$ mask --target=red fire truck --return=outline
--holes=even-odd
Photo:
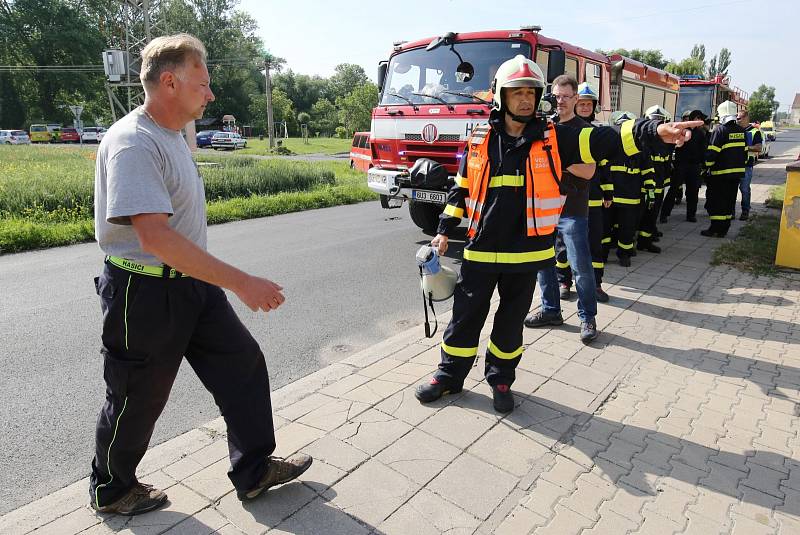
[[[733,101],[742,109],[746,108],[748,102],[747,93],[730,84],[730,79],[722,74],[710,79],[705,79],[698,75],[683,75],[680,80],[680,89],[677,110],[681,115],[684,111],[701,110],[708,118],[713,118],[716,114],[717,106],[727,100]]]
[[[557,76],[566,72],[574,75],[579,82],[588,82],[600,96],[598,119],[604,122],[612,111],[623,109],[641,116],[644,110],[657,103],[674,114],[680,82],[676,76],[621,56],[608,56],[541,35],[539,26],[514,29],[445,35],[411,42],[396,42],[388,60],[379,64],[378,79],[380,94],[379,105],[373,110],[370,140],[373,167],[368,174],[368,187],[379,194],[383,208],[398,208],[408,200],[410,216],[416,225],[427,232],[434,232],[446,198],[447,185],[436,187],[412,186],[408,171],[419,158],[429,158],[444,165],[452,183],[467,140],[474,126],[488,122],[491,99],[490,86],[497,68],[505,61],[519,54],[534,59],[550,82]]]

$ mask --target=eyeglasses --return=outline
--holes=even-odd
[[[556,101],[567,101],[572,99],[576,97],[578,95],[574,94],[572,95],[553,95]]]

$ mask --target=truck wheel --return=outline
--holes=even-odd
[[[412,220],[415,224],[427,234],[434,235],[438,226],[439,216],[443,210],[442,206],[435,204],[409,200],[409,213]]]

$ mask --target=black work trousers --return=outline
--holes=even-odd
[[[686,203],[686,218],[694,218],[696,215],[699,191],[701,184],[700,172],[701,168],[699,164],[676,164],[675,168],[669,188],[666,193],[660,212],[662,218],[669,217],[678,199],[679,188],[685,185]]]
[[[633,256],[633,251],[636,234],[642,211],[641,203],[635,204],[622,203],[616,200],[612,206],[614,210],[614,219],[616,227],[616,236],[617,256],[621,258]]]
[[[739,179],[712,177],[707,180],[706,199],[706,208],[709,215],[711,231],[723,236],[728,232],[735,210],[739,184]]]
[[[603,279],[605,262],[607,254],[604,249],[603,241],[606,229],[604,218],[607,210],[600,206],[598,207],[590,207],[588,220],[589,232],[589,242],[593,267],[594,271],[596,287],[600,287]]]
[[[466,261],[462,266],[455,290],[452,318],[444,334],[439,367],[434,376],[439,382],[454,388],[461,387],[476,359],[481,331],[488,315],[493,292],[496,287],[501,298],[495,315],[486,355],[484,375],[490,385],[511,385],[515,379],[515,370],[522,356],[523,322],[531,306],[537,276],[537,272],[519,273],[493,273],[477,270]]]
[[[162,278],[135,274],[108,264],[95,282],[103,313],[102,346],[106,399],[96,423],[96,448],[90,479],[90,498],[98,506],[108,505],[121,497],[137,483],[136,468],[146,451],[156,422],[164,407],[184,356],[218,405],[227,425],[231,468],[228,474],[236,489],[249,490],[257,486],[267,467],[267,457],[275,450],[275,441],[268,375],[264,357],[257,343],[236,315],[221,288],[190,278]]]

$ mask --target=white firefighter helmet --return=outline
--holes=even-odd
[[[609,118],[609,122],[608,124],[612,126],[619,125],[628,120],[635,119],[637,118],[636,115],[631,112],[620,110],[613,112]]]
[[[718,118],[719,116],[719,122],[723,124],[731,121],[736,119],[738,111],[738,107],[733,101],[727,100],[720,104],[717,108]]]
[[[502,89],[512,87],[532,87],[540,89],[539,94],[543,91],[546,85],[544,76],[539,66],[533,61],[520,54],[500,65],[496,72],[492,85],[494,108],[499,110],[502,109]]]
[[[418,251],[416,255],[416,259],[421,271],[421,285],[425,298],[437,302],[446,300],[453,296],[458,276],[450,267],[440,265],[438,253],[436,249],[427,245],[423,245]]]
[[[596,93],[587,82],[583,82],[578,86],[578,90],[577,94],[578,100],[588,99],[592,100],[596,102],[599,100]]]
[[[659,105],[654,105],[645,110],[645,115],[650,119],[658,120],[671,121],[671,114],[665,109]]]

